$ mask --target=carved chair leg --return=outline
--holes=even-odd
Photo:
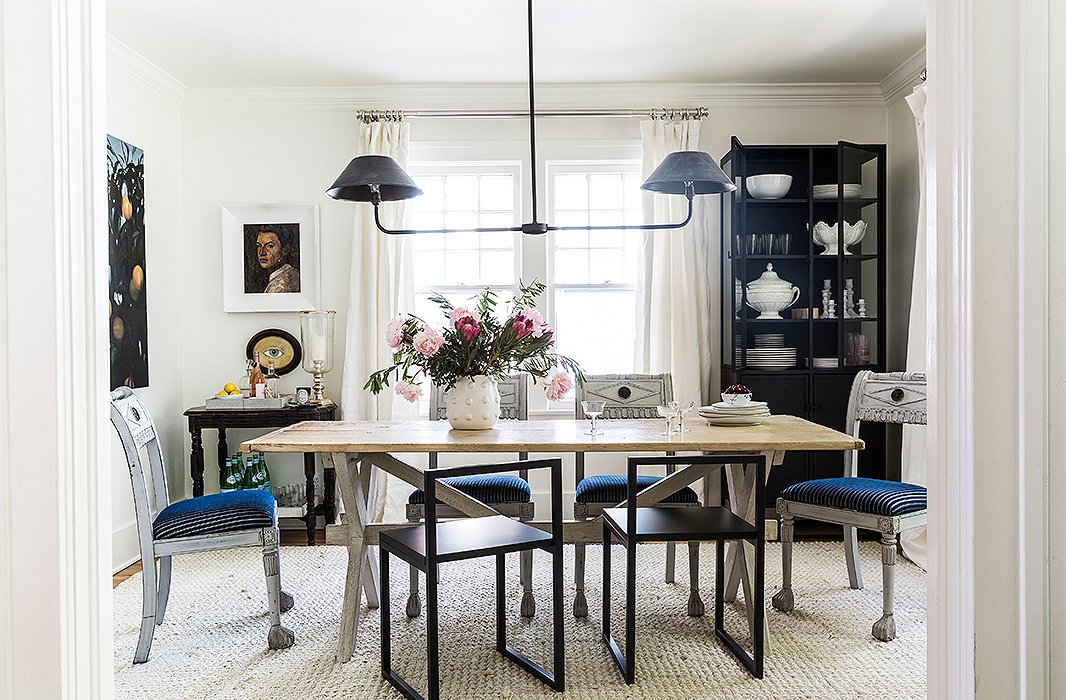
[[[268,635],[268,646],[272,649],[284,649],[292,646],[295,638],[294,633],[281,625],[280,615],[282,611],[281,596],[279,546],[279,534],[277,528],[269,528],[263,531],[263,561],[271,622],[271,626]]]
[[[872,633],[875,638],[886,643],[896,638],[896,631],[893,613],[894,585],[894,576],[897,553],[896,534],[882,534],[881,538],[883,573],[883,616],[872,626]]]
[[[156,625],[161,625],[164,619],[170,591],[172,572],[172,556],[159,557],[158,587],[157,600],[155,617]]]
[[[522,617],[530,618],[535,616],[536,606],[532,591],[533,550],[525,550],[520,553],[520,577],[523,593],[520,612]]]
[[[588,616],[588,606],[584,591],[585,583],[585,543],[575,543],[575,565],[574,569],[576,591],[573,606],[573,615],[580,618]]]
[[[862,589],[864,586],[861,571],[858,551],[857,528],[849,526],[844,526],[844,545],[850,585],[852,589]]]
[[[690,593],[688,604],[687,615],[694,617],[700,617],[704,615],[705,611],[705,606],[699,594],[699,551],[700,543],[692,540],[689,544]]]
[[[794,518],[787,514],[782,514],[781,526],[782,560],[782,589],[772,597],[772,604],[775,609],[784,612],[791,612],[794,608],[794,596],[791,581],[794,527]]]
[[[406,606],[406,614],[408,618],[418,617],[421,613],[422,606],[419,591],[419,570],[411,564],[410,569],[410,583],[409,594]]]
[[[142,618],[139,637],[133,663],[142,663],[147,662],[156,625],[157,583],[156,559],[153,558],[146,562],[142,561]]]
[[[671,584],[675,582],[676,547],[676,543],[672,541],[666,543],[666,555],[665,578],[666,583]]]

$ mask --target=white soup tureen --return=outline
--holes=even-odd
[[[799,288],[787,281],[782,279],[774,272],[772,263],[767,263],[766,270],[759,278],[747,284],[747,303],[754,309],[760,312],[759,319],[781,319],[782,317],[778,312],[789,307],[796,302],[800,294]]]

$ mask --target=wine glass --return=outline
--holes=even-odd
[[[686,414],[695,408],[695,401],[691,401],[679,405],[677,410],[678,426],[677,432],[681,433],[690,431],[690,429],[684,427],[684,418]]]
[[[664,418],[666,422],[666,430],[660,435],[672,435],[676,432],[673,429],[673,420],[677,413],[678,405],[674,402],[671,401],[664,405],[657,406],[657,411],[660,417]]]
[[[586,435],[596,435],[603,434],[604,431],[597,429],[596,424],[597,418],[604,412],[605,406],[605,401],[599,400],[583,400],[581,403],[583,411],[591,420],[591,429],[585,432]]]

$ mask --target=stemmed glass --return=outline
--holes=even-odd
[[[660,417],[664,418],[666,422],[666,430],[660,435],[671,435],[675,434],[673,427],[673,420],[678,414],[679,405],[675,401],[671,401],[663,405],[657,406],[657,411]]]
[[[684,427],[684,418],[686,414],[695,408],[695,401],[690,401],[685,404],[681,404],[677,406],[677,414],[678,424],[677,433],[689,432],[692,429]]]
[[[596,424],[597,418],[604,412],[605,406],[605,401],[599,400],[583,400],[581,403],[583,411],[591,420],[591,429],[585,432],[586,435],[597,435],[602,434],[605,432],[597,429]]]

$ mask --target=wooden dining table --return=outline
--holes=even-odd
[[[588,423],[572,420],[500,421],[494,429],[474,431],[452,430],[445,421],[415,421],[301,422],[242,443],[242,451],[321,453],[336,473],[344,512],[341,524],[327,524],[327,543],[347,546],[348,559],[336,658],[341,662],[351,659],[357,641],[362,598],[365,593],[368,609],[379,605],[377,561],[370,547],[378,544],[379,531],[409,523],[372,523],[373,499],[379,470],[423,489],[425,468],[407,463],[397,455],[435,453],[654,453],[663,452],[766,456],[768,476],[772,467],[781,465],[788,450],[842,451],[864,449],[863,440],[793,416],[778,415],[757,426],[711,426],[700,420],[690,420],[685,432],[665,435],[662,420],[613,420],[601,423],[603,434],[587,435]],[[730,509],[746,521],[755,523],[756,510],[753,466],[737,463],[725,467]],[[745,601],[751,600],[749,583],[753,577],[751,545],[733,542],[726,563],[726,602],[735,600],[739,586],[744,585]],[[683,467],[638,494],[638,506],[653,505],[683,487],[709,475],[706,468]],[[439,481],[437,499],[472,517],[498,515],[494,509]],[[596,519],[564,523],[566,543],[602,541],[602,524]],[[749,625],[753,619],[751,606],[747,604]]]

